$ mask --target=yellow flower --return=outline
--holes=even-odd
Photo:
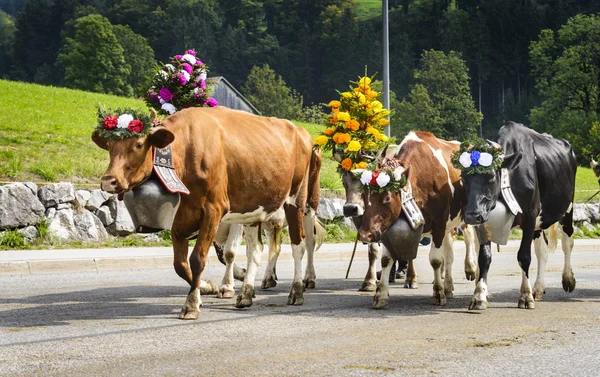
[[[364,143],[363,146],[364,149],[371,150],[377,147],[377,145],[376,143],[371,141],[368,141]]]
[[[328,127],[330,128],[325,129],[324,134],[329,136],[330,135],[331,135],[335,132],[335,128],[333,127]]]
[[[385,126],[389,124],[390,123],[389,120],[388,120],[384,118],[385,119],[381,119],[378,121],[378,125],[381,126]]]
[[[374,100],[376,101],[372,101],[371,105],[374,111],[381,111],[383,109],[383,105],[380,101]]]
[[[366,162],[362,161],[356,164],[356,168],[361,169],[366,169],[367,165]]]
[[[340,101],[334,100],[333,100],[329,102],[328,106],[332,107],[333,108],[337,108],[341,106],[341,105]]]
[[[360,142],[353,140],[348,144],[348,151],[352,152],[356,152],[360,150],[361,149],[361,145]]]
[[[342,160],[341,165],[344,170],[349,171],[352,167],[353,163],[351,159],[349,158],[345,158],[347,159]]]
[[[360,93],[358,94],[359,100],[359,104],[363,104],[366,103],[366,99],[367,100],[364,94]]]
[[[368,93],[367,91],[366,95],[368,99],[373,99],[377,97],[378,93],[378,92],[372,90],[368,90]]]
[[[362,77],[359,82],[360,86],[366,86],[370,85],[371,81],[372,80],[368,77]]]
[[[343,95],[341,96],[347,99],[351,99],[353,97],[353,93],[349,92],[344,92],[340,95]]]
[[[346,122],[350,120],[351,119],[350,115],[346,112],[339,112],[337,115],[338,120],[340,121],[344,121]]]
[[[315,145],[323,146],[324,145],[328,142],[328,137],[323,135],[316,137],[314,141]]]
[[[346,128],[351,129],[349,130],[354,131],[358,130],[359,126],[360,126],[358,122],[354,119],[352,119],[346,123]]]
[[[387,142],[388,138],[385,134],[378,133],[380,134],[376,135],[376,138],[380,140],[385,142],[386,140]]]
[[[373,136],[378,137],[379,134],[380,136],[380,132],[375,128],[371,126],[369,126],[366,128],[366,132],[373,135]]]

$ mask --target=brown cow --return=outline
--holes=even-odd
[[[249,259],[253,261],[238,299],[238,304],[251,300],[254,294],[253,277],[262,247],[259,243],[258,224],[267,220],[283,205],[288,224],[295,266],[293,283],[287,304],[301,305],[303,301],[302,260],[305,250],[303,217],[313,217],[319,201],[319,173],[321,162],[320,150],[313,149],[313,142],[308,132],[286,120],[263,117],[221,107],[184,109],[164,119],[163,126],[153,130],[147,137],[107,140],[95,133],[92,138],[96,144],[110,152],[110,164],[101,181],[102,190],[113,193],[123,193],[142,183],[151,175],[153,163],[152,150],[171,145],[174,165],[178,176],[191,192],[183,196],[172,226],[172,236],[174,255],[174,267],[178,275],[192,286],[178,318],[185,319],[199,318],[201,275],[207,260],[207,255],[220,223],[246,224],[246,237]],[[188,241],[196,235],[198,239],[188,260]],[[252,275],[252,281],[248,281],[248,275]]]
[[[451,272],[453,259],[451,232],[463,223],[461,215],[465,204],[465,192],[461,182],[461,172],[453,167],[451,161],[451,154],[459,148],[459,143],[445,141],[437,138],[429,132],[409,132],[392,157],[397,167],[395,173],[405,175],[411,187],[417,205],[421,211],[425,220],[423,234],[430,233],[432,237],[432,244],[429,258],[434,271],[433,295],[436,304],[446,305],[446,298],[453,297],[453,285]],[[363,242],[375,242],[383,235],[401,215],[402,205],[400,193],[388,191],[377,193],[367,191],[363,195],[366,202],[359,237]],[[388,279],[380,279],[374,299],[374,308],[385,308],[389,303]],[[393,263],[393,258],[385,248],[382,260],[382,276],[387,276]],[[446,278],[442,279],[441,265],[444,265]],[[467,242],[467,253],[469,253],[470,242]],[[382,164],[386,163],[385,158]]]

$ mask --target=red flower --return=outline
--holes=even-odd
[[[110,115],[105,118],[103,124],[104,128],[108,130],[111,130],[117,127],[118,121],[118,117],[114,115]]]
[[[128,124],[128,130],[132,132],[134,132],[141,133],[144,127],[144,125],[140,120],[134,119]]]
[[[377,179],[380,173],[378,172],[373,172],[372,175],[371,181],[369,183],[374,186],[378,186],[376,179]]]

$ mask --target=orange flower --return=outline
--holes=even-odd
[[[347,159],[342,160],[341,165],[344,170],[349,171],[352,167],[353,163],[351,159],[349,158],[345,158]]]
[[[336,144],[343,144],[347,143],[351,141],[351,137],[349,134],[345,133],[341,133],[337,132],[333,137],[333,139]]]
[[[356,164],[356,166],[358,169],[366,169],[367,165],[367,163],[363,161],[359,162],[360,163]]]
[[[331,114],[338,114],[339,112],[339,108],[332,108],[331,112],[333,113]]]
[[[368,93],[367,91],[366,95],[368,99],[373,99],[377,97],[378,93],[378,92],[372,90],[368,90]]]
[[[326,129],[325,128],[324,134],[328,136],[332,135],[335,131],[335,128],[331,127]]]
[[[335,124],[337,122],[337,118],[334,116],[332,116],[327,119],[329,119],[329,123],[331,124]]]
[[[345,126],[352,131],[357,131],[360,125],[355,119],[351,119],[351,120],[347,122]]]

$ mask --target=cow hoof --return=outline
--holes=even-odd
[[[240,293],[237,298],[236,303],[236,308],[243,308],[252,306],[252,300],[255,296],[254,289],[254,287],[250,285],[244,285],[241,290]]]
[[[472,299],[469,305],[469,310],[486,310],[488,306],[488,302],[486,301],[474,299]]]
[[[307,289],[315,289],[315,281],[312,279],[304,279],[303,282],[304,287]]]
[[[288,297],[288,300],[287,304],[290,305],[303,305],[304,299],[303,297],[304,287],[303,283],[299,281],[294,281],[292,285],[292,288]]]
[[[246,269],[244,268],[238,268],[240,269],[234,268],[234,279],[242,282],[245,280],[246,274]]]
[[[535,302],[536,301],[542,301],[544,297],[545,292],[545,288],[544,290],[538,290],[534,289],[532,293]]]
[[[467,280],[470,281],[474,281],[476,279],[476,275],[475,272],[471,271],[465,271],[465,275]]]
[[[454,298],[453,293],[452,291],[445,291],[445,295],[447,299],[450,299]]]
[[[375,295],[373,299],[373,304],[372,308],[378,310],[383,309],[387,309],[389,304],[389,298],[384,298],[379,295]]]
[[[523,309],[535,309],[535,303],[533,300],[533,298],[524,299],[520,298],[518,302],[518,308]]]
[[[230,288],[225,286],[222,286],[220,290],[220,298],[227,299],[233,298],[235,295],[235,289]]]
[[[199,311],[195,309],[188,308],[184,307],[181,311],[178,317],[179,319],[188,320],[194,320],[198,319],[200,315]]]
[[[562,284],[563,288],[565,291],[566,292],[571,292],[575,289],[576,283],[576,279],[572,275],[570,279],[568,277],[564,276],[563,275]]]
[[[417,289],[418,287],[418,282],[416,280],[410,281],[411,280],[406,280],[404,286],[404,288],[411,289]]]
[[[277,285],[277,281],[272,277],[274,276],[271,276],[268,278],[263,279],[262,283],[261,284],[261,289],[266,289],[274,287],[278,286]]]
[[[447,301],[446,298],[444,294],[440,292],[441,293],[434,293],[434,296],[432,297],[432,301],[434,305],[442,306],[446,306],[447,305]]]
[[[358,290],[361,292],[374,292],[376,289],[376,284],[372,282],[364,281],[363,282],[361,288]]]
[[[201,284],[200,289],[200,293],[203,295],[218,294],[219,292],[219,288],[217,284],[213,281],[210,280],[206,281],[206,284]]]

